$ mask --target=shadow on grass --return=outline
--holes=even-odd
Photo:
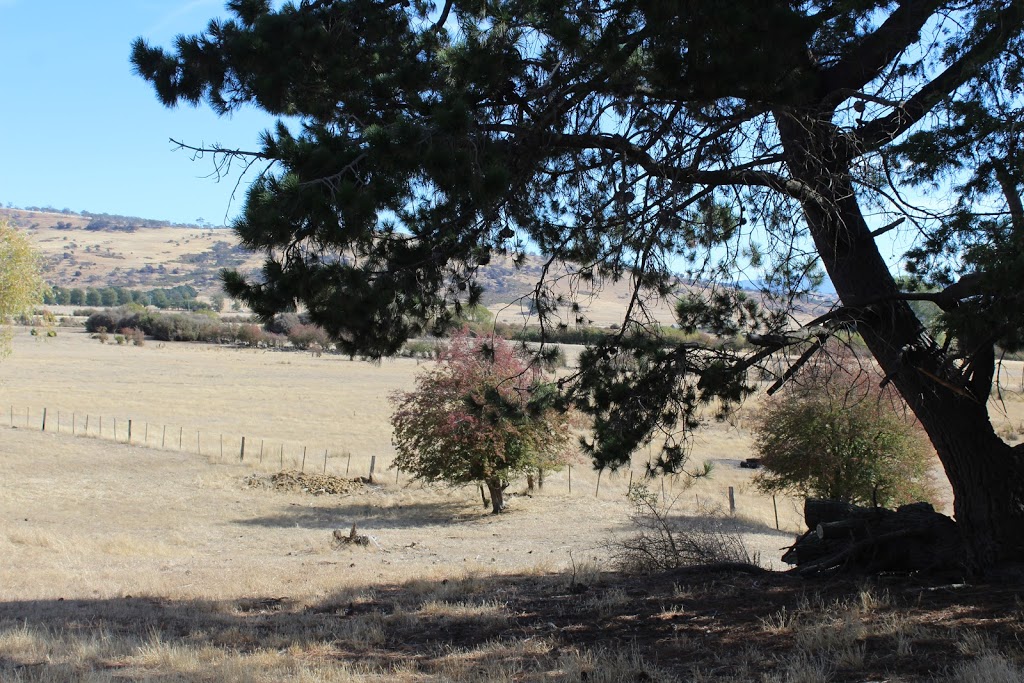
[[[0,603],[0,680],[201,680],[490,681],[537,680],[586,681],[595,670],[610,675],[599,680],[668,680],[715,668],[725,671],[742,663],[749,680],[765,680],[801,651],[793,629],[850,613],[842,605],[863,605],[864,579],[813,582],[771,572],[752,576],[708,568],[642,576],[590,573],[582,576],[526,574],[482,576],[472,575],[346,589],[320,600],[305,602],[269,596],[219,601],[134,597],[82,600],[17,600]],[[1016,620],[990,618],[1003,613],[1020,586],[924,587],[920,579],[888,578],[871,590],[884,598],[871,608],[871,620],[887,624],[908,609],[929,626],[927,638],[914,644],[916,657],[891,657],[881,634],[851,681],[908,675],[908,680],[923,680],[964,658],[955,645],[964,628],[976,629],[988,643],[1015,643]],[[779,622],[778,615],[788,615],[788,625]]]
[[[472,513],[476,510],[462,502],[450,501],[400,504],[384,506],[357,503],[337,505],[324,504],[308,506],[292,505],[273,515],[233,520],[238,525],[280,528],[331,529],[346,527],[356,522],[361,529],[390,529],[449,524],[481,516],[484,512],[481,506],[479,515]]]

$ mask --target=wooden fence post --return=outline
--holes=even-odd
[[[349,473],[350,466],[351,462],[351,458],[352,456],[351,452],[348,452],[348,455],[346,467],[346,477]]]
[[[728,496],[729,500],[730,514],[735,514],[736,508],[734,492],[734,487],[730,486],[728,489]]]
[[[128,421],[127,444],[131,445],[132,439],[132,421],[130,418]]]
[[[44,407],[43,411],[42,420],[42,431],[46,431],[47,412],[47,408]]]
[[[323,470],[323,474],[326,474],[328,455],[328,449],[325,449],[324,458]]]
[[[259,457],[259,461],[262,465],[263,460],[264,446],[264,441],[265,440],[261,439],[260,453]]]
[[[245,448],[245,436],[242,436],[241,439],[240,458],[240,462],[244,462]]]
[[[370,483],[373,483],[373,476],[375,468],[376,457],[375,455],[371,457],[371,461],[369,473],[369,477],[368,478]]]
[[[179,427],[179,451],[182,450],[183,444],[183,426]]]
[[[283,454],[284,448],[282,443],[280,450],[280,468],[283,472]]]
[[[305,464],[307,447],[305,445],[303,448],[303,453],[301,467],[300,472],[304,473],[304,466]]]
[[[161,449],[165,449],[166,439],[166,425],[163,425],[161,444]]]
[[[772,498],[775,517],[775,521],[777,530],[780,530],[779,518],[778,513],[776,499],[775,495],[773,495]]]
[[[201,431],[197,430],[197,454],[201,455],[201,445],[200,432]]]
[[[599,493],[600,484],[602,473],[603,475],[603,468],[599,470],[595,492],[595,498],[598,497]]]

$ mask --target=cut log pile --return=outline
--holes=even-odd
[[[842,573],[876,574],[886,572],[917,573],[961,572],[964,552],[955,522],[949,517],[936,512],[930,504],[921,502],[902,506],[895,510],[862,507],[831,500],[809,499],[805,502],[804,515],[807,530],[783,556],[782,560],[795,566],[793,572],[804,575],[828,575]]]

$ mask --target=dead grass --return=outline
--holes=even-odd
[[[437,681],[864,681],[1021,681],[1021,606],[1017,585],[932,587],[901,578],[877,584],[815,584],[772,573],[757,576],[690,570],[639,577],[609,573],[604,542],[628,534],[627,472],[605,477],[595,498],[596,478],[584,467],[573,467],[571,496],[566,471],[548,478],[544,490],[529,498],[513,496],[510,515],[489,516],[473,492],[398,485],[389,476],[342,497],[248,488],[245,476],[277,469],[273,462],[239,464],[236,458],[127,444],[22,426],[0,432],[0,680],[5,681]],[[15,354],[0,367],[7,396],[35,410],[89,411],[156,424],[193,422],[212,433],[282,434],[340,442],[363,467],[373,453],[387,463],[385,392],[410,381],[417,365],[411,361],[372,366],[294,354],[263,354],[197,346],[112,348],[62,330],[55,341],[17,336]],[[750,437],[736,425],[702,435],[697,454],[720,463],[714,478],[686,491],[681,481],[654,482],[653,494],[678,497],[682,517],[707,504],[724,505],[726,487],[734,486],[741,519],[730,522],[765,562],[791,539],[775,531],[771,503],[749,491],[749,472],[734,467]],[[331,531],[354,524],[376,542],[366,547],[336,547]],[[780,498],[782,524],[795,524],[799,510]],[[286,385],[296,398],[281,397]]]

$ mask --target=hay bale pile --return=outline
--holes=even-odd
[[[349,479],[332,475],[320,474],[309,474],[294,470],[287,470],[268,476],[252,474],[245,479],[245,484],[251,488],[263,488],[280,491],[308,493],[314,495],[335,495],[353,493],[363,488],[364,482],[363,478]]]

